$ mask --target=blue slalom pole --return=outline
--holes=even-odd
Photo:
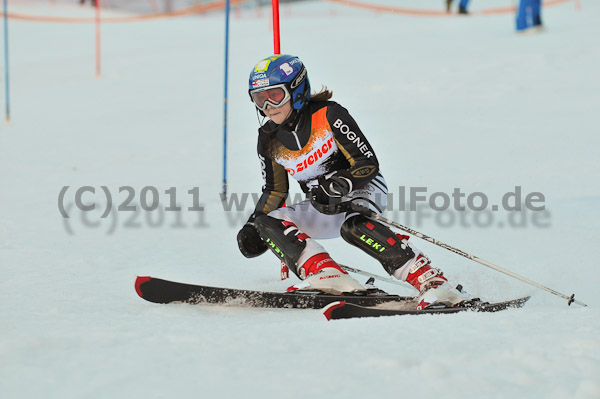
[[[227,193],[227,113],[228,91],[228,58],[229,36],[229,27],[230,5],[230,0],[226,0],[225,19],[225,50],[224,73],[224,98],[223,141],[223,190],[221,194],[221,199],[226,199]]]
[[[10,123],[10,111],[9,88],[9,70],[8,47],[8,31],[7,0],[3,0],[4,22],[4,32],[5,68],[5,90],[6,112],[6,123]]]

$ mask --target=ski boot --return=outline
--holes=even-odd
[[[300,277],[303,281],[288,288],[287,291],[314,289],[336,295],[340,295],[346,293],[354,293],[366,291],[366,288],[353,278],[348,275],[330,256],[326,251],[313,256],[306,261],[298,270]]]
[[[356,215],[347,219],[342,226],[341,235],[349,243],[359,248],[379,261],[388,273],[398,279],[409,283],[420,292],[417,309],[423,309],[427,307],[438,305],[453,306],[468,299],[467,295],[451,287],[439,269],[434,269],[429,266],[429,260],[408,242],[409,237],[395,233],[389,228],[378,222],[361,215]]]
[[[296,225],[290,221],[277,219],[266,215],[260,215],[255,220],[255,226],[261,237],[271,251],[281,260],[283,265],[290,269],[303,281],[288,288],[288,292],[296,290],[317,290],[336,295],[346,293],[366,291],[366,288],[350,276],[334,261],[321,245],[304,233],[300,231]]]
[[[421,310],[430,307],[436,307],[442,305],[446,307],[452,307],[471,299],[468,295],[450,286],[447,280],[439,269],[429,266],[430,260],[423,255],[419,255],[410,267],[406,281],[416,288],[420,292],[417,302],[417,310]]]

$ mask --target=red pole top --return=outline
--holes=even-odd
[[[280,39],[279,16],[279,0],[272,0],[273,27],[274,41],[274,54],[280,54]]]
[[[96,16],[96,22],[95,20],[96,26],[96,78],[100,78],[101,74],[101,28],[100,5],[100,0],[96,0],[95,4]]]

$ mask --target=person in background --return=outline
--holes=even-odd
[[[516,17],[516,29],[518,33],[542,31],[543,27],[541,19],[541,0],[520,0],[517,8]]]
[[[468,13],[467,6],[468,8],[469,0],[460,0],[459,5],[458,13],[460,14],[467,15]],[[449,14],[451,12],[451,8],[453,1],[454,0],[446,0],[446,10]]]

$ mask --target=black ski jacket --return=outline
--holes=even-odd
[[[257,150],[261,165],[263,178],[265,182],[253,216],[259,213],[268,213],[283,206],[288,195],[289,186],[288,175],[296,179],[305,193],[318,184],[317,179],[321,176],[329,177],[334,171],[352,180],[352,190],[360,189],[370,182],[383,186],[378,161],[372,148],[354,120],[345,108],[333,101],[309,102],[308,106],[303,110],[295,129],[290,125],[278,125],[270,120],[259,129],[258,145]]]

